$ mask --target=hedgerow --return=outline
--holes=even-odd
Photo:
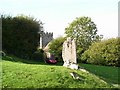
[[[39,45],[39,36],[41,36],[37,33],[41,31],[41,27],[42,27],[41,21],[37,21],[35,18],[26,16],[15,16],[17,17],[7,16],[3,15],[2,18],[2,47],[3,51],[4,51],[8,54],[12,54],[18,57],[26,59],[31,59],[32,54],[37,51],[37,49]]]
[[[116,66],[120,66],[119,62],[120,58],[120,51],[119,53],[120,47],[120,38],[111,38],[111,39],[100,41],[102,42],[97,42],[92,44],[89,48],[88,50],[83,53],[81,58],[82,62],[91,63],[91,64],[104,65]]]

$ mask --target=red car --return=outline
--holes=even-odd
[[[57,62],[57,60],[50,60],[52,59],[48,60],[45,62],[52,64],[56,64]]]
[[[57,60],[55,60],[54,55],[50,55],[52,56],[47,60],[45,61],[48,63],[52,64],[56,64],[57,62]]]

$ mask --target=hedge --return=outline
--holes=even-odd
[[[89,48],[88,50],[83,53],[81,58],[82,62],[90,63],[92,64],[103,65],[116,66],[120,66],[119,59],[120,61],[120,51],[119,53],[120,49],[120,38],[111,38],[111,39],[100,41],[102,42],[97,42],[92,44]]]
[[[4,52],[8,54],[12,54],[21,58],[27,59],[31,59],[32,54],[37,51],[37,49],[39,45],[39,36],[41,36],[37,33],[41,31],[41,25],[42,25],[40,21],[38,21],[35,19],[31,17],[23,16],[15,16],[17,17],[7,16],[3,15],[2,20],[2,48]]]

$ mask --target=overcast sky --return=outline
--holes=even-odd
[[[65,29],[68,25],[68,23],[70,23],[77,17],[86,16],[91,17],[92,21],[97,25],[98,30],[98,34],[101,34],[105,37],[103,38],[108,38],[117,37],[118,35],[118,1],[120,0],[1,0],[0,3],[0,13],[5,14],[9,14],[13,16],[19,15],[20,14],[29,15],[34,17],[40,20],[44,23],[45,23],[44,26],[45,31],[52,32],[53,32],[54,36],[54,38],[59,36],[63,36],[64,34]]]

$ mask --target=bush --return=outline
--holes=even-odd
[[[7,56],[3,56],[2,59],[11,61],[15,61],[13,57],[9,56],[5,55]]]
[[[49,52],[53,55],[54,55],[56,60],[61,61],[62,61],[62,50],[63,44],[65,40],[65,38],[63,37],[59,37],[57,38],[52,41],[51,42],[49,45]]]
[[[107,40],[106,40],[92,44],[89,48],[88,50],[83,53],[81,58],[82,62],[84,62],[100,65],[107,65],[116,66],[120,66],[119,62],[120,58],[120,52],[119,54],[120,44],[120,38],[112,38]]]
[[[38,32],[41,31],[41,24],[42,26],[41,22],[37,21],[35,21],[37,20],[31,17],[23,16],[12,17],[10,16],[3,16],[2,19],[2,47],[3,51],[6,51],[6,53],[15,55],[15,56],[25,59],[32,59],[30,58],[32,54],[36,51],[38,46],[39,46],[39,36]]]
[[[33,54],[31,58],[34,60],[39,61],[44,61],[44,51],[41,49],[40,49],[35,52]]]

